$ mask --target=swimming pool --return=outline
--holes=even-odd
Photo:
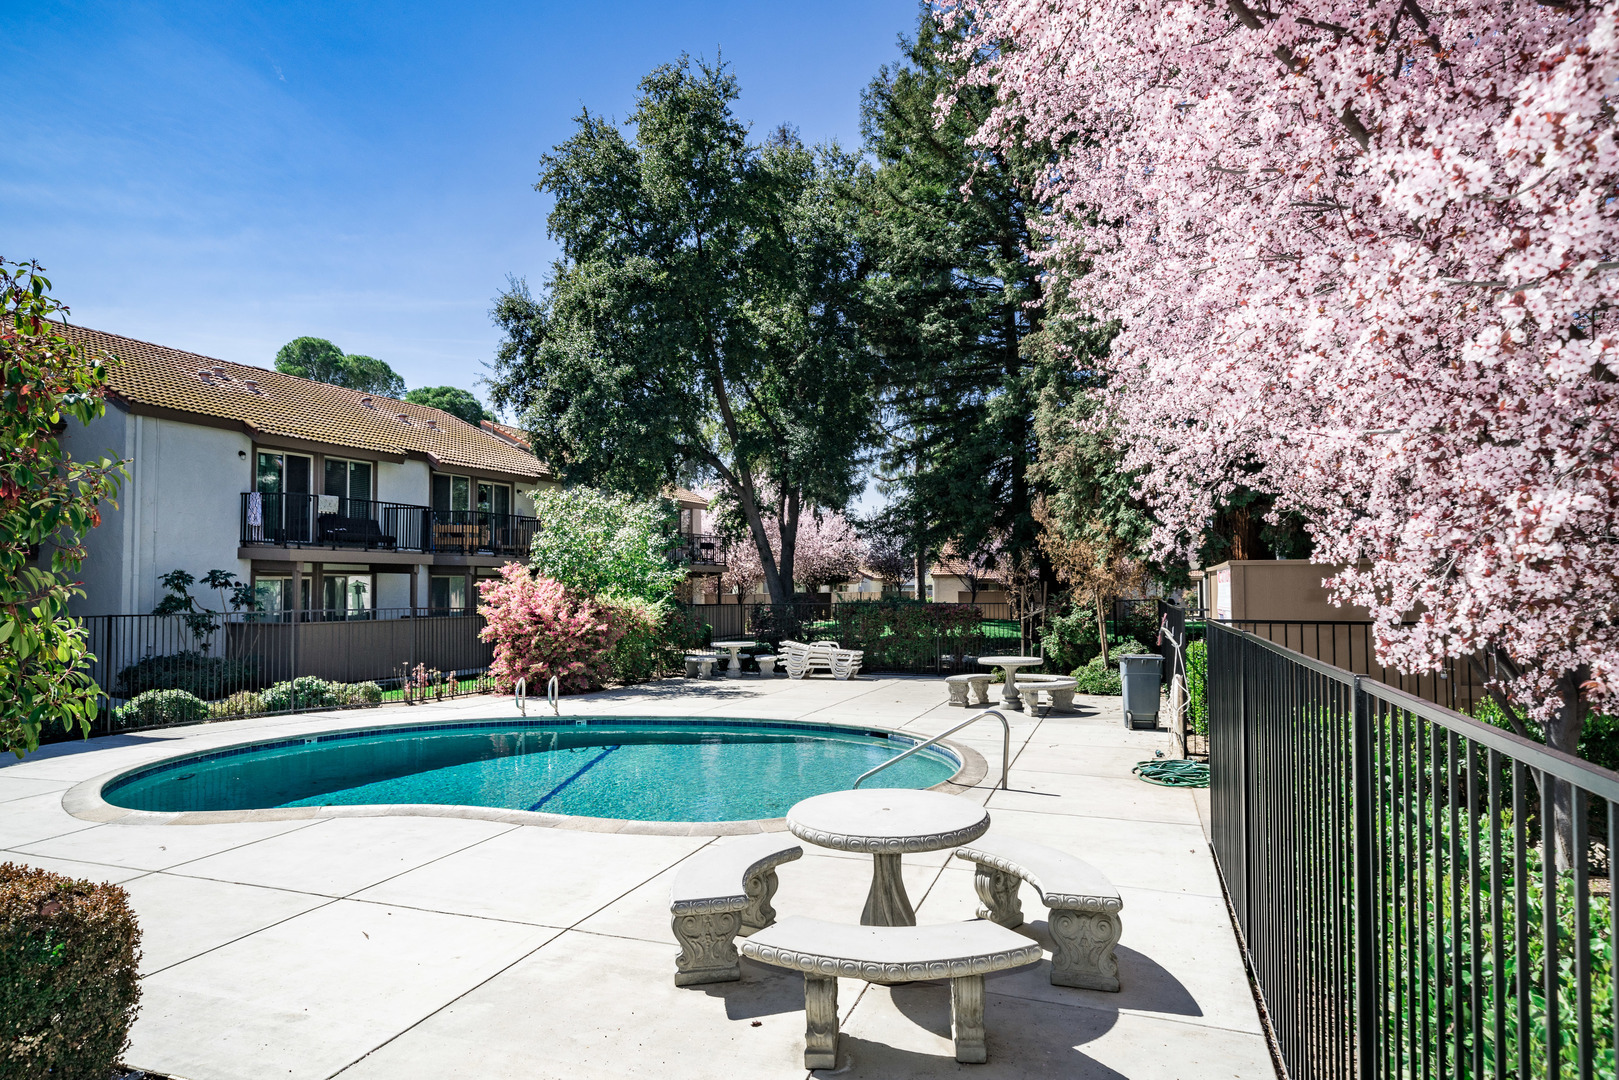
[[[615,718],[587,721],[522,719],[368,728],[262,742],[180,757],[118,776],[101,788],[102,799],[114,806],[140,811],[185,812],[382,804],[462,805],[644,821],[722,822],[783,816],[791,804],[815,794],[848,788],[860,774],[920,742],[906,735],[857,727],[757,720],[717,722],[699,718]],[[863,786],[925,788],[951,778],[963,765],[958,755],[936,745],[875,776]]]

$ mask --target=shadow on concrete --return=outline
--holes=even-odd
[[[1117,1013],[1006,998],[991,991],[986,1000],[986,1036],[988,1063],[970,1066],[973,1077],[989,1080],[1005,1077],[1075,1080],[1128,1080],[1122,1073],[1089,1057],[1080,1048],[1104,1036],[1116,1023]],[[881,1078],[958,1076],[969,1070],[956,1062],[952,1054],[927,1054],[844,1033],[840,1038],[838,1069],[839,1076]],[[904,1016],[941,1038],[950,1039],[950,991],[947,983],[918,983],[894,988],[891,999]]]
[[[695,991],[701,991],[724,1002],[727,1018],[733,1020],[744,1020],[804,1011],[804,980],[800,973],[742,959],[742,979],[738,982],[710,984],[689,987]]]
[[[985,1068],[974,1067],[974,1076],[1062,1077],[1083,1080],[1123,1080],[1125,1075],[1084,1055],[1082,1047],[1111,1031],[1123,1011],[1194,1017],[1204,1012],[1183,984],[1153,959],[1135,950],[1120,947],[1117,951],[1123,990],[1117,994],[1050,986],[1050,961],[987,978],[986,1024],[990,1060]],[[920,1053],[845,1034],[840,1041],[839,1075],[880,1077],[954,1075],[959,1067],[953,1058]],[[893,1007],[902,1017],[941,1038],[950,1039],[950,990],[947,980],[894,985],[888,994]],[[1018,929],[1050,950],[1051,941],[1045,920],[1027,923]],[[886,1005],[863,1001],[850,1026],[882,1021],[869,1013]]]

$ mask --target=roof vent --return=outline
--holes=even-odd
[[[229,377],[224,367],[220,365],[216,365],[212,370],[213,376],[223,381],[229,381]]]
[[[440,429],[439,428],[436,420],[432,419],[425,420],[426,428],[436,431]]]
[[[215,374],[211,371],[206,369],[197,371],[198,378],[206,385],[213,386],[211,380]]]
[[[243,380],[244,387],[250,392],[256,394],[260,393],[258,384],[256,380]]]
[[[397,420],[409,426],[412,422],[408,414],[400,413],[396,415]]]
[[[373,399],[368,396],[362,396],[359,400],[359,404],[363,407],[375,410],[375,405]]]

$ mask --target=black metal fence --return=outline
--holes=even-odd
[[[473,510],[434,510],[424,506],[300,493],[282,494],[250,492],[241,494],[239,513],[239,541],[243,546],[322,547],[457,554],[489,554],[526,558],[539,524],[535,517]]]
[[[1614,1034],[1619,1025],[1619,931],[1612,917],[1609,840],[1619,834],[1619,776],[1240,629],[1208,627],[1213,842],[1219,866],[1289,1077],[1614,1077]]]
[[[474,679],[489,667],[492,646],[478,639],[485,621],[475,613],[445,615],[410,609],[374,609],[363,611],[298,611],[272,615],[248,612],[183,616],[113,615],[83,617],[90,651],[96,657],[87,670],[110,699],[97,722],[104,733],[132,723],[128,715],[121,723],[115,710],[149,690],[181,690],[207,704],[210,718],[332,706],[331,696],[296,679],[346,685],[374,683],[386,696],[409,682],[418,692],[447,683]],[[179,705],[184,719],[198,719]],[[369,704],[366,699],[336,704]]]
[[[1223,620],[1221,624],[1241,628],[1269,641],[1354,674],[1365,675],[1423,699],[1460,712],[1471,713],[1487,693],[1471,658],[1449,658],[1437,671],[1407,674],[1377,661],[1374,625],[1365,621]]]
[[[1038,627],[1032,619],[1017,619],[1009,603],[966,604],[884,600],[835,602],[830,597],[784,604],[726,604],[692,605],[685,608],[694,633],[702,634],[706,624],[710,641],[750,640],[777,646],[781,640],[835,640],[843,647],[864,651],[862,671],[873,673],[944,674],[964,670],[980,670],[975,658],[981,655],[1039,655]]]

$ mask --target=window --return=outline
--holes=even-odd
[[[314,517],[311,504],[313,460],[310,456],[274,451],[257,451],[255,457],[254,491],[259,495],[258,519],[263,525],[255,524],[255,540],[261,536],[275,543],[302,543],[311,540]]]
[[[255,481],[255,491],[266,494],[307,494],[311,493],[312,458],[304,455],[290,454],[272,451],[259,451],[256,456],[257,462]]]
[[[255,610],[261,613],[278,615],[293,608],[292,579],[287,577],[261,577],[254,581]]]
[[[511,514],[511,489],[510,485],[481,481],[477,484],[478,498],[477,509],[483,513],[504,516]]]
[[[458,612],[466,610],[466,579],[464,575],[455,576],[434,576],[429,579],[429,605],[436,612],[454,611]]]
[[[471,511],[471,485],[468,477],[445,474],[434,474],[432,480],[432,510],[441,513],[462,512]]]
[[[323,579],[323,607],[330,612],[342,612],[352,615],[370,610],[372,597],[372,583],[369,575],[328,574]]]
[[[372,497],[372,463],[327,457],[324,461],[323,494],[349,500],[369,501]]]

